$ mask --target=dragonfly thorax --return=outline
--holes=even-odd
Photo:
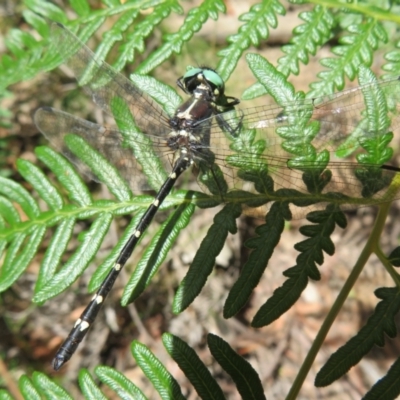
[[[173,150],[177,150],[183,147],[187,149],[189,155],[198,151],[202,148],[209,146],[209,142],[211,118],[216,112],[212,99],[212,95],[207,86],[200,84],[195,91],[193,91],[192,96],[178,108],[173,116],[169,121],[172,131],[168,136],[167,145]]]

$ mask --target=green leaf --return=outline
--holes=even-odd
[[[75,169],[61,156],[46,146],[40,146],[35,149],[35,153],[42,162],[55,173],[59,181],[66,190],[72,202],[74,202],[83,207],[88,206],[92,203],[92,199],[87,187],[83,182],[81,177],[77,173]]]
[[[322,47],[332,36],[332,31],[335,26],[335,19],[330,10],[317,4],[313,10],[300,13],[298,17],[306,23],[294,27],[292,38],[290,44],[282,46],[282,50],[286,55],[278,60],[278,68],[286,77],[291,73],[298,75],[299,71],[299,61],[307,65],[309,60],[309,54],[315,55],[318,49]]]
[[[318,224],[310,226],[302,227],[300,232],[309,237],[309,238],[295,245],[296,250],[301,252],[297,258],[295,266],[285,271],[284,275],[289,278],[282,286],[275,290],[273,296],[269,298],[263,306],[257,312],[252,322],[252,326],[259,327],[270,324],[291,308],[293,304],[297,301],[308,282],[308,278],[315,280],[320,280],[320,274],[317,268],[316,264],[322,264],[324,259],[323,252],[333,254],[334,250],[334,246],[330,236],[333,232],[336,224],[342,226],[346,218],[332,205],[328,205],[325,211],[318,211],[311,213],[309,219]]]
[[[400,368],[400,359],[397,359],[390,368],[386,375],[383,378],[379,379],[366,395],[363,398],[363,400],[386,399],[395,399],[399,397],[400,391],[400,382],[399,378]]]
[[[45,398],[50,400],[51,399],[70,400],[72,399],[64,389],[57,384],[51,380],[47,376],[43,374],[38,372],[34,372],[32,376],[32,381],[37,389],[41,394],[45,394]],[[30,399],[33,397],[27,397]]]
[[[249,362],[239,355],[221,338],[210,333],[207,337],[207,341],[211,352],[213,356],[223,368],[231,377],[235,383],[242,398],[251,400],[249,399],[265,400],[266,398],[263,392],[262,382],[256,372],[252,367]]]
[[[388,261],[392,263],[395,267],[399,267],[400,265],[400,247],[396,247],[390,254],[388,257]]]
[[[187,274],[180,284],[174,299],[173,308],[173,313],[181,313],[195,299],[200,292],[212,270],[215,263],[215,259],[219,254],[225,242],[228,232],[235,233],[237,229],[235,220],[241,213],[241,207],[236,204],[227,204],[214,218],[214,222],[208,231],[199,248]]]
[[[92,377],[86,369],[81,369],[79,372],[79,385],[85,397],[85,398],[90,399],[107,400],[106,396],[103,393],[99,388],[94,381]]]
[[[90,8],[89,3],[85,0],[70,0],[70,3],[72,7],[77,14],[82,17],[88,16],[90,13]]]
[[[63,202],[61,195],[58,191],[45,176],[42,171],[33,164],[25,160],[21,159],[17,161],[18,170],[27,182],[29,182],[38,193],[42,199],[44,199],[49,207],[54,210],[58,210],[62,208]]]
[[[176,110],[182,102],[182,98],[178,95],[177,95],[176,91],[169,86],[157,81],[152,77],[135,74],[131,74],[130,78],[134,83],[135,85],[148,94],[157,101],[160,106],[163,107],[165,112],[170,115],[174,114]]]
[[[240,276],[231,289],[224,306],[224,317],[229,318],[236,314],[245,304],[248,300],[253,290],[258,284],[272,254],[275,247],[279,242],[284,226],[284,217],[280,209],[286,206],[276,202],[274,203],[266,217],[266,224],[256,228],[256,233],[259,237],[248,240],[245,245],[249,248],[253,250],[250,255],[241,272]]]
[[[63,23],[67,20],[65,15],[61,8],[58,7],[52,3],[42,0],[24,0],[25,5],[28,7],[34,12],[52,21],[55,21]]]
[[[98,366],[95,370],[96,374],[103,383],[107,384],[110,388],[116,392],[121,399],[126,400],[146,400],[146,398],[141,390],[129,380],[125,376],[114,369],[109,367],[103,366]]]
[[[63,220],[58,226],[44,255],[39,274],[35,287],[35,294],[41,291],[53,277],[59,264],[60,264],[63,254],[66,252],[69,241],[73,233],[76,221],[74,217]]]
[[[201,399],[225,399],[224,395],[220,387],[212,376],[210,372],[192,348],[179,338],[178,337],[168,333],[163,333],[163,343],[169,354],[179,366],[194,387],[196,391]]]
[[[11,202],[6,198],[0,196],[0,215],[4,218],[8,225],[14,225],[20,222],[20,216],[17,210],[14,206],[12,202]],[[4,223],[3,226],[1,227],[4,227]]]
[[[60,293],[72,284],[83,272],[87,267],[89,263],[95,256],[99,248],[104,237],[107,232],[112,221],[112,214],[104,213],[97,218],[89,229],[84,235],[82,242],[78,248],[59,272],[53,276],[51,280],[47,281],[46,285],[35,294],[33,301],[40,303]]]
[[[389,71],[389,74],[385,74],[391,76],[400,74],[400,57],[399,42],[397,42],[396,47],[396,49],[385,54],[385,58],[389,62],[383,66],[382,69],[386,71]]]
[[[46,231],[44,227],[36,227],[30,235],[22,234],[16,235],[11,245],[8,250],[7,255],[0,272],[0,292],[2,292],[13,284],[22,274],[34,257],[37,251]],[[22,247],[23,243],[26,245]]]
[[[22,375],[19,379],[19,383],[18,385],[21,392],[24,397],[28,399],[37,400],[41,400],[42,398],[39,392],[38,391],[35,387],[33,383],[26,375]]]
[[[257,54],[250,53],[246,55],[246,59],[253,73],[261,84],[263,85],[265,89],[274,99],[278,104],[282,105],[290,103],[296,99],[293,85],[288,83],[285,76],[281,73],[270,63],[265,59]]]
[[[131,352],[137,363],[143,371],[163,400],[175,400],[184,399],[177,382],[161,363],[147,347],[137,341],[133,341],[131,347]]]
[[[13,400],[13,399],[10,394],[3,389],[0,389],[0,400]],[[37,398],[33,397],[31,398],[34,400]],[[38,399],[39,400],[40,400],[39,396]]]
[[[113,99],[112,106],[112,112],[125,141],[124,145],[132,149],[137,161],[148,178],[149,184],[154,190],[158,190],[166,180],[167,176],[159,157],[157,157],[152,146],[151,139],[146,135],[142,134],[136,125],[128,104],[121,98],[118,97]],[[160,90],[160,86],[158,84],[158,90]]]
[[[391,338],[395,337],[397,333],[395,318],[400,309],[400,295],[398,287],[392,288],[380,288],[375,291],[376,296],[382,300],[376,307],[374,312],[368,320],[365,326],[351,339],[343,346],[332,355],[318,373],[316,377],[315,383],[317,387],[325,386],[336,380],[348,371],[353,366],[357,364],[371,349],[374,345],[383,346],[385,339],[385,335]]]
[[[36,29],[41,36],[45,37],[49,35],[49,28],[48,24],[45,19],[30,10],[24,10],[23,13],[24,19],[31,25]]]
[[[223,57],[217,68],[223,80],[226,81],[236,66],[244,51],[252,45],[257,46],[262,39],[266,39],[269,35],[269,27],[276,28],[279,15],[283,15],[287,12],[280,2],[276,0],[268,0],[258,4],[253,5],[250,9],[250,11],[243,14],[239,17],[239,21],[246,22],[239,28],[239,32],[227,38],[229,46],[219,52],[218,56]]]
[[[28,218],[33,219],[38,216],[40,212],[39,208],[37,204],[33,198],[23,187],[16,183],[6,178],[0,177],[0,193],[9,199],[18,203]]]
[[[143,21],[135,24],[135,28],[132,32],[128,32],[122,45],[120,54],[117,60],[113,65],[116,70],[120,71],[127,62],[133,62],[134,58],[134,50],[136,49],[142,53],[145,49],[145,44],[144,39],[173,11],[180,14],[183,12],[182,8],[176,0],[168,0],[154,6],[151,13],[149,13]]]
[[[100,266],[96,270],[93,275],[88,286],[89,292],[93,292],[98,289],[105,278],[113,267],[118,256],[128,241],[131,236],[133,235],[140,220],[143,216],[145,211],[142,211],[137,213],[132,219],[129,224],[125,229],[123,234],[113,249]],[[146,203],[147,205],[151,203],[152,199],[148,198]]]
[[[173,54],[181,52],[184,42],[188,41],[194,33],[198,31],[208,18],[216,19],[218,12],[225,10],[224,2],[220,0],[206,0],[198,7],[192,8],[189,12],[185,20],[177,33],[167,35],[165,38],[165,43],[160,46],[136,69],[136,73],[145,74],[152,70]]]
[[[371,66],[373,58],[373,51],[378,48],[379,42],[386,43],[388,39],[387,34],[381,23],[377,19],[365,17],[361,22],[359,21],[347,27],[349,35],[343,35],[339,41],[340,44],[331,50],[337,58],[326,58],[321,60],[321,64],[329,69],[318,74],[320,81],[310,85],[312,89],[308,94],[309,98],[326,94],[332,93],[335,87],[339,90],[343,88],[345,74],[351,81],[355,78],[357,71],[361,64]]]
[[[96,152],[81,138],[79,136],[66,134],[65,138],[65,142],[71,152],[86,164],[96,175],[100,181],[106,184],[109,189],[116,197],[119,201],[126,201],[132,199],[132,192],[114,166],[111,165],[100,153]]]

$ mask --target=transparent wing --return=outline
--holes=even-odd
[[[230,188],[247,190],[257,192],[255,186],[243,179],[243,170],[259,169],[263,164],[274,181],[273,189],[293,189],[305,194],[313,193],[318,201],[318,193],[324,194],[334,192],[344,196],[355,197],[357,205],[389,201],[399,197],[395,185],[387,193],[387,188],[398,173],[395,168],[380,167],[388,162],[392,153],[384,147],[393,132],[398,129],[400,122],[400,80],[395,78],[387,81],[376,82],[321,98],[306,99],[280,107],[272,106],[264,106],[227,112],[219,115],[218,119],[224,121],[213,121],[211,129],[211,145],[209,150],[215,154],[215,162],[221,166]],[[377,153],[382,152],[381,161],[357,163],[356,156],[365,152],[364,148],[373,145],[369,140],[375,141]],[[196,157],[202,158],[202,148]]]
[[[66,156],[70,161],[74,163],[81,172],[91,179],[101,183],[101,179],[96,176],[84,162],[75,156],[66,145],[65,138],[67,134],[74,134],[82,138],[94,149],[106,158],[110,163],[116,167],[121,175],[133,190],[148,189],[147,179],[141,170],[146,167],[146,176],[156,176],[161,172],[159,163],[152,163],[150,155],[156,148],[159,157],[166,165],[170,164],[167,156],[172,152],[166,145],[165,139],[159,138],[151,141],[141,134],[134,131],[124,132],[107,128],[102,126],[49,107],[44,107],[37,110],[34,116],[34,120],[37,127],[46,137],[55,149]],[[148,159],[143,161],[143,157]]]
[[[293,190],[314,196],[316,201],[323,201],[325,197],[321,195],[333,192],[343,197],[357,198],[349,202],[351,206],[389,201],[398,197],[397,188],[394,184],[388,193],[387,189],[397,173],[396,169],[379,168],[388,162],[388,153],[385,149],[389,136],[399,126],[400,80],[394,79],[373,83],[320,98],[299,100],[281,107],[267,106],[230,111],[201,122],[210,133],[202,145],[189,149],[197,162],[202,160],[211,172],[209,176],[217,181],[218,170],[210,165],[214,161],[220,168],[230,189],[243,189],[247,191],[276,193],[278,189]],[[90,177],[97,180],[62,144],[66,133],[74,133],[82,137],[116,166],[132,188],[143,187],[142,164],[138,159],[138,155],[153,151],[161,158],[172,160],[172,151],[167,145],[167,137],[170,131],[169,118],[154,101],[127,79],[100,60],[75,36],[61,25],[53,25],[53,32],[56,49],[74,73],[80,85],[104,111],[113,115],[121,130],[112,130],[52,109],[45,108],[38,111],[35,117],[36,124],[58,150],[64,153]],[[377,151],[381,156],[369,162],[365,157],[362,165],[356,162],[355,156],[363,154],[368,146],[377,146]],[[257,182],[258,177],[268,172],[273,179],[273,186],[264,178],[264,187]],[[224,186],[219,181],[214,187],[214,193]],[[160,168],[154,165],[151,173],[157,173]],[[138,127],[146,136],[137,135]],[[134,153],[129,148],[137,148]],[[202,130],[199,124],[196,129]]]
[[[103,61],[97,59],[95,54],[73,34],[62,25],[54,23],[52,27],[52,43],[56,52],[61,56],[65,64],[71,69],[79,84],[88,94],[96,104],[106,112],[114,117],[118,126],[120,121],[123,125],[131,124],[124,111],[119,109],[123,103],[128,105],[131,114],[134,118],[137,127],[143,132],[152,136],[165,136],[170,130],[168,122],[169,116],[165,114],[161,107],[145,93],[125,77]]]
[[[73,72],[80,86],[89,94],[93,101],[107,113],[113,116],[120,130],[105,127],[48,107],[41,108],[35,114],[35,123],[38,128],[47,138],[56,150],[62,153],[77,166],[80,171],[95,181],[100,181],[83,162],[79,159],[65,146],[64,139],[66,134],[74,134],[80,136],[111,163],[118,168],[122,176],[133,190],[153,188],[157,190],[166,175],[162,173],[163,167],[170,167],[172,157],[172,152],[166,145],[167,136],[171,129],[168,122],[169,118],[157,103],[130,81],[107,64],[97,59],[95,54],[74,35],[62,25],[54,23],[52,27],[52,43],[55,51],[61,56],[65,63]],[[155,177],[153,182],[147,183],[142,171],[146,167],[146,175]],[[151,162],[150,153],[155,153],[159,158],[160,162]]]

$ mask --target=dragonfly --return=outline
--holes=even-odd
[[[52,31],[55,49],[74,74],[79,84],[99,107],[114,118],[117,128],[91,122],[47,106],[38,109],[34,116],[35,124],[55,149],[63,154],[91,179],[102,182],[102,178],[93,173],[65,144],[68,135],[73,134],[83,139],[118,169],[120,175],[133,190],[141,190],[146,184],[146,177],[153,171],[145,171],[146,164],[143,160],[147,152],[157,155],[163,168],[170,171],[164,182],[157,189],[156,195],[118,256],[112,268],[54,357],[53,368],[57,371],[71,358],[91,326],[118,276],[148,226],[184,171],[191,168],[195,171],[201,189],[222,202],[237,201],[250,213],[265,213],[271,203],[278,201],[291,202],[298,210],[293,216],[302,216],[309,211],[333,202],[343,208],[377,204],[398,198],[398,168],[386,164],[391,155],[390,150],[383,151],[382,163],[339,160],[338,154],[363,157],[363,150],[376,140],[386,143],[399,125],[400,81],[398,77],[383,81],[377,81],[321,98],[303,99],[280,106],[263,106],[244,109],[238,109],[239,99],[226,95],[224,81],[215,70],[207,67],[193,67],[177,80],[177,85],[188,97],[171,115],[138,86],[100,59],[67,28],[60,24],[53,24]],[[374,126],[369,115],[367,98],[383,94],[387,113],[379,127]],[[301,132],[293,139],[291,134]]]

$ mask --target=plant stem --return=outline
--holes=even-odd
[[[312,365],[331,327],[355,283],[372,253],[377,251],[379,247],[379,239],[381,235],[389,209],[391,203],[385,203],[380,205],[378,214],[370,236],[367,242],[343,287],[323,323],[307,355],[292,386],[285,400],[295,400]]]

